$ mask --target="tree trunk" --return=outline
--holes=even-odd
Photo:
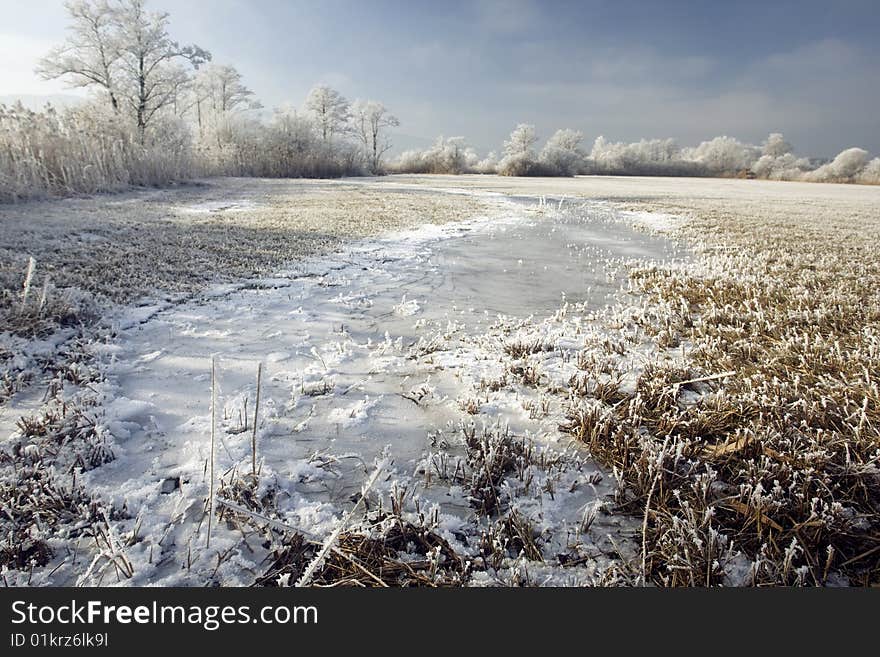
[[[141,146],[145,146],[146,114],[146,105],[147,101],[146,96],[145,64],[143,54],[139,59],[138,90],[137,125],[139,135],[139,139]]]

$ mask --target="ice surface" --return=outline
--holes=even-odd
[[[571,206],[566,212],[512,204],[504,216],[420,229],[355,244],[338,253],[309,260],[289,271],[239,287],[216,289],[191,302],[171,306],[148,317],[122,321],[115,349],[101,351],[108,372],[106,422],[117,439],[117,460],[85,476],[96,493],[148,515],[157,532],[181,513],[179,495],[161,495],[162,481],[180,476],[181,493],[193,508],[201,507],[207,488],[205,472],[210,446],[212,356],[218,363],[218,472],[249,464],[258,361],[264,363],[257,440],[262,470],[291,495],[289,522],[315,535],[332,527],[336,515],[362,483],[369,465],[388,445],[398,475],[418,481],[427,454],[465,416],[460,401],[472,395],[481,379],[499,375],[498,342],[530,316],[540,323],[566,304],[583,303],[582,310],[606,304],[622,282],[622,263],[631,259],[663,259],[677,255],[671,241],[637,232],[608,212],[586,206]],[[541,422],[526,412],[528,396],[538,393],[517,385],[479,401],[476,423],[499,423],[544,443],[556,441],[555,421]],[[420,493],[453,514],[468,514],[466,498],[427,487]],[[577,324],[547,329],[548,339],[577,341]],[[576,501],[582,507],[609,490],[585,487]],[[554,513],[544,508],[549,523]],[[575,505],[568,514],[583,512]]]

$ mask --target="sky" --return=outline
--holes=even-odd
[[[880,146],[880,0],[710,1],[583,0],[576,2],[537,0],[489,0],[426,2],[311,0],[148,0],[149,7],[170,13],[170,32],[175,39],[210,49],[216,62],[235,65],[266,108],[301,103],[314,83],[329,84],[347,97],[380,99],[402,122],[393,139],[397,148],[426,146],[438,135],[463,136],[480,151],[497,150],[516,123],[533,123],[543,138],[562,127],[582,130],[588,144],[600,134],[614,141],[671,136],[686,146],[722,134],[759,144],[769,132],[783,132],[800,155],[830,156],[849,146],[861,146],[877,156]],[[41,81],[32,73],[38,58],[65,38],[66,14],[61,0],[0,0],[0,97],[71,94],[60,81]]]

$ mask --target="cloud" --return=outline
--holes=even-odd
[[[813,143],[828,156],[848,146],[861,145],[876,153],[880,151],[880,114],[876,111],[880,103],[880,69],[877,65],[877,55],[862,47],[837,39],[822,39],[782,52],[773,53],[752,63],[731,86],[735,91],[762,95],[770,103],[770,111],[779,116],[780,128],[793,132],[789,136],[794,143]]]
[[[507,35],[517,35],[534,28],[540,23],[542,15],[539,5],[531,0],[480,0],[474,4],[477,16],[482,28],[494,34]]]
[[[875,110],[880,104],[880,70],[874,64],[874,57],[864,49],[839,40],[822,40],[755,58],[738,66],[697,55],[672,55],[645,47],[632,49],[615,48],[593,49],[587,46],[571,53],[569,66],[562,66],[557,52],[541,51],[536,43],[525,58],[517,77],[507,83],[508,104],[545,131],[559,127],[573,127],[593,135],[603,133],[616,139],[636,140],[642,137],[674,137],[687,144],[723,134],[759,142],[771,131],[783,131],[802,153],[831,155],[848,146],[861,145],[876,153],[880,150],[880,120]],[[866,143],[865,135],[875,135],[875,143]]]
[[[339,90],[346,90],[351,89],[356,86],[356,82],[347,74],[339,71],[328,71],[319,77],[318,83],[326,85]]]
[[[685,79],[702,78],[713,70],[715,63],[713,59],[705,56],[675,56],[663,55],[655,50],[643,48],[635,48],[621,49],[606,49],[596,55],[588,56],[589,68],[593,79],[620,81],[663,79]]]
[[[865,63],[865,53],[859,48],[839,39],[824,39],[805,44],[786,52],[775,53],[758,60],[752,65],[750,73],[757,76],[768,75],[775,77],[782,75],[795,77],[799,79],[823,78],[860,67]]]

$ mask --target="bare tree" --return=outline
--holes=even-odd
[[[116,37],[113,11],[107,0],[77,0],[64,3],[71,21],[68,28],[70,33],[64,44],[53,49],[39,63],[36,73],[45,79],[67,78],[72,86],[79,87],[95,86],[104,90],[114,111],[119,112],[115,75],[115,70],[120,54]]]
[[[323,141],[328,144],[334,135],[343,131],[350,117],[350,103],[339,92],[325,85],[318,85],[311,89],[305,101],[305,108],[312,117],[320,130]]]
[[[386,128],[400,126],[399,120],[381,103],[376,101],[359,101],[355,102],[352,108],[352,129],[357,138],[361,141],[370,170],[374,173],[379,173],[382,156],[392,147],[385,132]]]
[[[205,118],[208,114],[214,122],[222,121],[230,113],[242,110],[254,110],[262,108],[262,104],[254,98],[254,92],[243,84],[241,74],[232,66],[211,64],[199,70],[193,81],[191,98],[187,109],[195,107],[198,127],[201,131],[205,122]]]
[[[177,62],[182,59],[196,68],[211,58],[210,53],[194,45],[182,46],[168,35],[168,13],[146,12],[143,0],[121,0],[114,8],[115,23],[119,39],[120,67],[123,73],[124,87],[127,102],[135,117],[137,127],[142,143],[149,123],[160,110],[173,103],[181,90],[189,81],[188,73]]]
[[[147,12],[144,0],[77,0],[66,4],[72,21],[71,34],[65,44],[51,52],[40,64],[38,72],[46,78],[65,77],[76,86],[96,86],[106,91],[115,110],[128,112],[137,127],[140,141],[144,142],[146,130],[151,121],[160,111],[176,102],[178,96],[191,79],[179,62],[183,61],[195,67],[210,60],[210,53],[194,45],[182,46],[171,39],[168,33],[168,13]]]

